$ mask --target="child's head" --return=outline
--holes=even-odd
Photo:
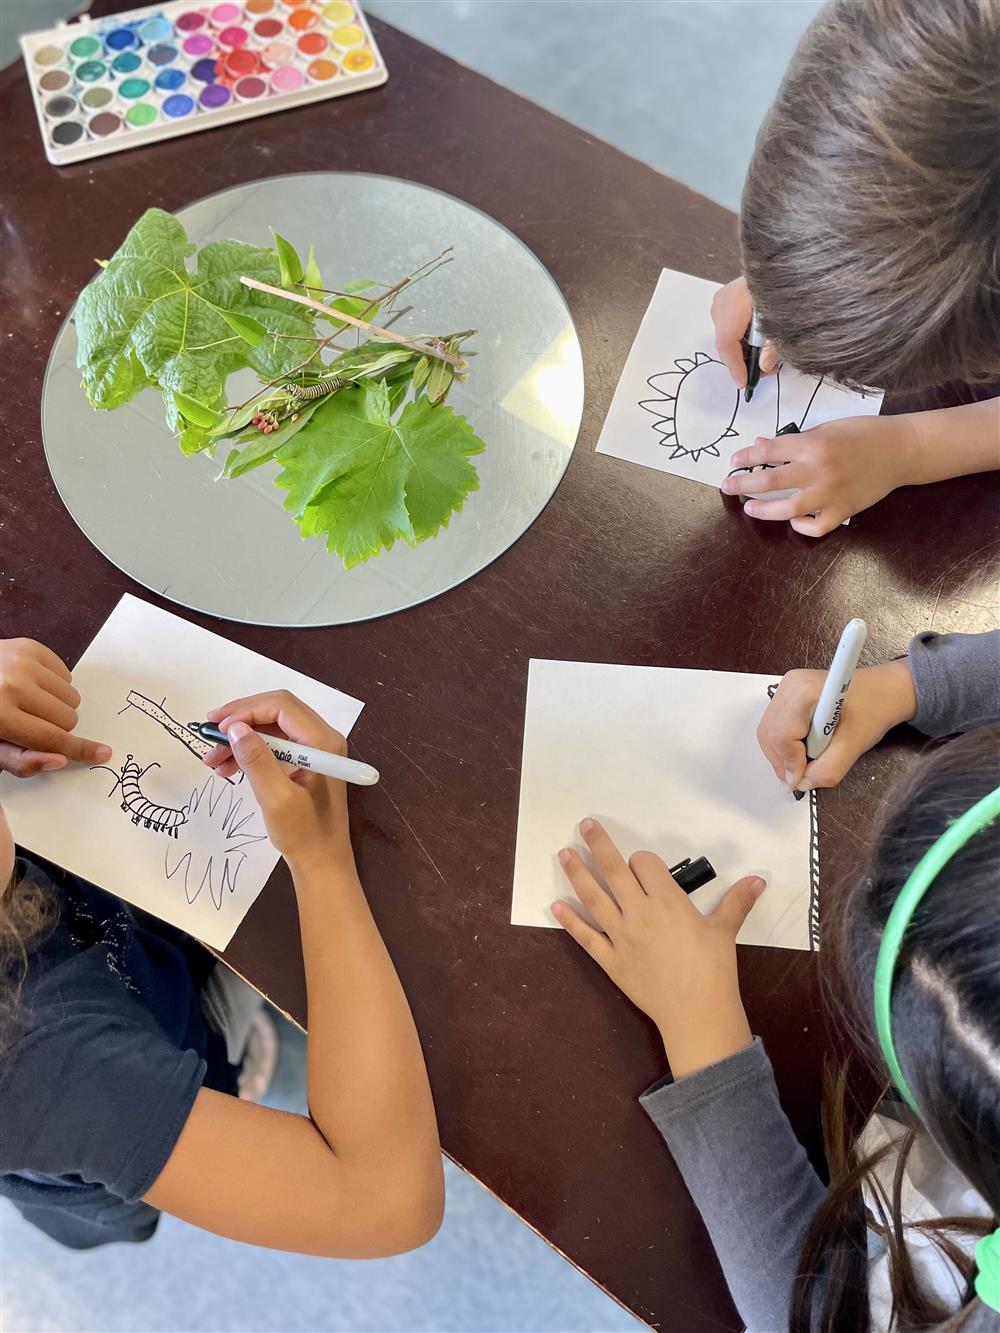
[[[918,389],[956,379],[971,382],[1000,379],[1000,5],[991,0],[830,0],[803,37],[757,139],[742,198],[741,227],[744,272],[765,332],[793,366],[858,387]]]
[[[974,834],[942,868],[920,902],[904,935],[897,959],[892,996],[892,1036],[895,1052],[927,1133],[1000,1217],[1000,820]],[[874,973],[885,924],[905,882],[925,853],[956,820],[1000,784],[1000,724],[973,731],[932,751],[891,795],[877,831],[870,863],[825,939],[828,966],[832,958],[833,1005],[871,1057],[874,1068],[886,1077],[874,1019]],[[828,1276],[823,1296],[827,1326],[849,1333],[868,1328],[866,1219],[861,1189],[877,1159],[860,1160],[847,1142],[843,1100],[832,1099],[827,1108],[828,1147],[832,1187],[806,1238],[793,1305],[792,1328],[812,1328],[810,1315],[820,1273]],[[906,1251],[898,1201],[882,1199],[890,1253],[889,1273],[900,1327],[921,1327],[944,1320],[947,1313],[917,1282]],[[938,1242],[953,1258],[957,1254],[944,1232]]]

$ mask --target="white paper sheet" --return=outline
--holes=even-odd
[[[209,708],[252,693],[288,688],[346,736],[364,708],[362,702],[134,597],[125,594],[74,668],[73,681],[81,696],[77,733],[113,746],[108,767],[75,767],[22,782],[4,781],[4,809],[17,842],[214,947],[224,949],[273,870],[279,854],[267,838],[261,814],[248,783],[217,778],[199,760],[211,745],[186,730],[189,721],[203,721]]]
[[[805,430],[842,417],[878,415],[883,393],[858,394],[783,366],[776,375],[762,377],[748,405],[717,356],[710,306],[718,284],[664,268],[630,352],[597,445],[598,452],[717,487],[730,472],[732,452],[753,444],[758,436],[772,438],[790,422]],[[793,492],[768,492],[761,498],[776,499]]]
[[[556,855],[564,845],[586,852],[576,826],[587,815],[601,820],[626,858],[639,849],[653,850],[672,866],[687,857],[707,856],[719,877],[691,895],[700,910],[711,911],[731,884],[746,874],[760,874],[768,884],[739,935],[739,943],[803,949],[818,948],[815,904],[818,893],[814,794],[797,803],[781,785],[757,746],[754,729],[767,703],[772,677],[751,674],[539,660],[530,661],[511,920],[515,925],[556,926],[549,907],[555,899],[573,897]]]

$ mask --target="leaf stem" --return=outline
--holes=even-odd
[[[431,358],[443,361],[460,370],[466,368],[464,360],[443,349],[422,341],[405,337],[339,310],[333,310],[328,306],[311,298],[291,293],[282,288],[243,275],[240,280],[243,285],[305,306],[377,336],[414,349]]]

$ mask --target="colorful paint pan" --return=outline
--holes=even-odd
[[[154,123],[158,118],[158,109],[152,102],[140,102],[128,108],[125,119],[132,128],[145,128]]]
[[[225,106],[230,100],[232,94],[230,90],[224,83],[212,83],[205,86],[199,97],[199,103],[205,110],[216,110]]]
[[[375,59],[369,49],[349,51],[343,58],[342,64],[345,71],[355,74],[365,73],[375,67]]]
[[[80,98],[81,105],[91,111],[102,109],[112,102],[114,94],[108,86],[94,86],[87,89]]]
[[[105,44],[108,50],[115,53],[125,51],[138,46],[139,42],[138,36],[131,28],[121,27],[109,31],[104,38]]]
[[[51,135],[52,141],[57,147],[68,147],[77,143],[84,136],[84,127],[80,122],[73,120],[67,120],[61,122],[53,127]]]
[[[81,63],[76,69],[76,78],[82,83],[94,83],[102,79],[107,71],[107,66],[103,61],[95,60],[89,60]]]
[[[360,7],[351,0],[160,0],[160,4],[128,10],[108,19],[84,18],[48,31],[24,34],[20,40],[48,160],[59,165],[258,115],[379,85],[387,76]]]
[[[70,76],[66,71],[57,69],[48,71],[39,79],[38,86],[41,91],[50,94],[62,91],[67,88],[71,81]]]
[[[187,74],[179,68],[169,68],[161,71],[156,77],[154,84],[155,88],[162,92],[173,92],[182,87],[186,80]]]
[[[196,104],[193,98],[187,94],[171,94],[165,99],[162,105],[163,114],[173,120],[181,119],[193,113],[196,109]]]
[[[289,93],[297,91],[305,85],[305,77],[301,70],[290,65],[275,69],[271,75],[270,86],[275,93]]]
[[[307,75],[314,83],[326,83],[336,77],[339,68],[334,62],[325,58],[320,58],[312,61],[307,68]]]
[[[48,118],[62,120],[75,113],[77,109],[77,103],[75,98],[64,94],[59,94],[48,99],[44,105],[44,113]]]
[[[114,112],[103,110],[93,115],[89,121],[87,127],[91,136],[98,139],[107,137],[112,134],[117,133],[122,127],[122,118]]]
[[[273,69],[282,66],[289,65],[295,60],[295,52],[293,47],[285,42],[275,41],[264,47],[261,53],[261,58],[264,64]]]
[[[131,77],[122,81],[118,88],[118,94],[122,99],[130,101],[144,97],[150,90],[151,86],[148,80],[143,78]]]
[[[311,31],[299,36],[296,46],[300,54],[308,58],[316,57],[324,53],[329,47],[329,40],[323,32]]]
[[[233,89],[235,97],[242,102],[256,101],[267,93],[268,86],[264,79],[258,75],[249,75],[237,81]]]
[[[89,60],[100,54],[102,50],[102,44],[98,38],[88,35],[77,37],[70,45],[69,50],[70,57],[75,60]]]

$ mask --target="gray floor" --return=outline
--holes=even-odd
[[[467,1176],[448,1165],[448,1210],[443,1230],[431,1245],[415,1255],[371,1263],[330,1262],[248,1249],[166,1219],[153,1243],[70,1256],[35,1233],[9,1207],[0,1208],[0,1327],[7,1333],[153,1333],[209,1333],[216,1330],[384,1331],[455,1330],[519,1333],[534,1330],[625,1331],[639,1326]],[[370,0],[369,10],[728,206],[735,207],[754,134],[794,45],[819,5],[812,0],[591,0]],[[78,8],[71,0],[0,0],[0,64],[17,57],[16,32],[46,26]],[[301,1096],[302,1045],[289,1036],[277,1099],[288,1106]]]

